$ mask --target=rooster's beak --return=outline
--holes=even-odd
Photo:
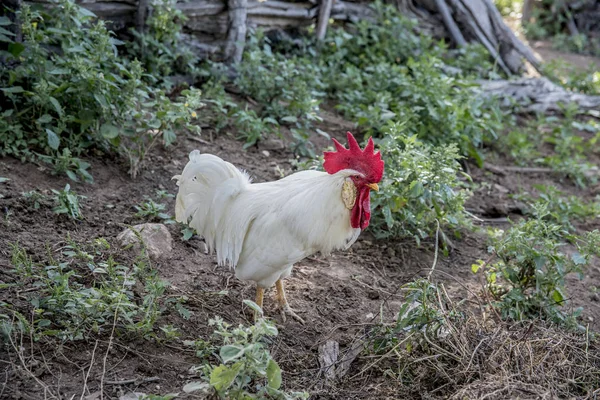
[[[379,187],[377,183],[368,183],[370,184],[366,184],[366,186],[373,190],[377,192],[379,191]]]

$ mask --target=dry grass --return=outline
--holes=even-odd
[[[576,332],[550,325],[542,321],[529,321],[525,323],[505,323],[484,314],[465,311],[463,304],[458,309],[447,299],[437,306],[443,322],[437,331],[432,328],[401,332],[396,334],[396,345],[390,345],[382,356],[367,355],[362,357],[343,384],[338,383],[337,389],[345,385],[354,386],[360,381],[370,383],[375,387],[384,382],[380,398],[388,398],[467,399],[549,399],[564,398],[593,399],[600,398],[600,342],[589,332]],[[370,342],[382,339],[381,330],[371,336]],[[390,380],[396,380],[394,395],[390,391]],[[386,341],[390,338],[388,328]]]

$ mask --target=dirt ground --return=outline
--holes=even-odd
[[[318,365],[318,347],[328,340],[338,341],[342,352],[371,330],[375,321],[393,322],[402,300],[397,290],[416,275],[425,275],[433,263],[433,247],[431,241],[418,246],[411,240],[393,241],[374,240],[367,230],[350,250],[336,253],[326,258],[319,255],[300,262],[287,282],[288,297],[292,307],[308,322],[304,326],[291,319],[283,325],[274,305],[273,291],[269,292],[265,304],[265,313],[276,320],[281,332],[271,347],[273,356],[283,368],[285,389],[310,391],[312,399],[397,399],[398,383],[378,375],[360,373],[369,360],[359,357],[352,365],[350,372],[342,382],[326,384]],[[176,187],[171,178],[182,170],[192,149],[217,155],[250,173],[256,182],[280,178],[280,171],[292,172],[292,155],[278,139],[244,151],[241,143],[226,135],[221,135],[212,142],[190,140],[182,135],[175,146],[152,155],[137,180],[130,179],[122,162],[116,159],[90,159],[95,184],[71,183],[74,190],[88,198],[83,203],[84,221],[75,222],[53,213],[49,207],[36,210],[22,201],[21,193],[33,190],[44,192],[62,188],[68,181],[41,167],[9,158],[0,159],[0,176],[11,179],[0,185],[0,209],[5,222],[0,228],[0,284],[19,279],[11,273],[9,243],[20,242],[38,262],[46,258],[46,246],[58,252],[69,234],[74,241],[84,243],[103,236],[116,247],[116,236],[129,224],[144,222],[133,217],[134,206],[161,189],[176,194]],[[202,241],[195,237],[184,243],[177,226],[168,225],[174,240],[172,256],[155,264],[161,277],[172,283],[169,294],[189,296],[186,306],[194,313],[188,321],[173,313],[166,313],[157,325],[166,322],[180,327],[182,341],[209,335],[208,319],[217,315],[234,324],[252,322],[251,310],[242,306],[242,299],[254,299],[254,285],[234,279],[232,272],[216,267],[215,256],[204,254]],[[0,399],[47,399],[43,384],[66,399],[79,398],[96,399],[103,367],[100,355],[105,354],[109,337],[100,337],[96,342],[69,342],[58,346],[24,342],[22,361],[9,348],[0,349]],[[137,380],[127,385],[104,385],[105,398],[115,398],[131,392],[163,394],[181,391],[183,384],[195,379],[190,369],[199,363],[192,350],[179,344],[124,340],[116,338],[106,360],[105,381]],[[542,182],[555,184],[561,189],[591,200],[596,194],[596,188],[582,190],[549,174],[500,173],[494,168],[479,169],[469,164],[469,171],[477,187],[468,203],[468,210],[479,218],[477,226],[507,227],[506,218],[519,218],[520,205],[509,197]],[[468,298],[469,290],[478,291],[479,283],[470,270],[470,264],[487,257],[484,233],[464,232],[462,238],[454,241],[455,248],[438,262],[436,278],[444,282],[453,298]],[[593,289],[600,286],[600,267],[592,266],[582,281],[572,278],[569,283],[573,306],[585,306],[582,320],[596,331],[600,320],[600,300]],[[331,112],[326,112],[322,129],[342,140],[346,130],[353,127]],[[0,300],[26,299],[28,295],[5,289]],[[507,160],[490,156],[488,165],[507,166]],[[586,221],[586,229],[600,228],[600,221]],[[317,139],[317,148],[329,144],[324,139]],[[173,214],[173,199],[167,199],[169,212]]]

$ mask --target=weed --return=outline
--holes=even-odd
[[[270,337],[275,337],[278,333],[277,329],[273,323],[260,317],[253,326],[246,327],[241,325],[236,328],[217,317],[209,320],[209,325],[214,327],[214,336],[216,341],[221,342],[219,352],[220,366],[213,366],[205,365],[201,367],[207,378],[208,384],[220,398],[224,398],[236,400],[249,399],[307,399],[309,394],[296,392],[288,393],[281,390],[282,378],[282,373],[278,364],[271,356],[266,344]],[[200,382],[193,382],[185,386],[183,391],[190,392],[201,390],[206,390],[206,383]]]
[[[47,197],[45,195],[34,190],[31,191],[22,193],[22,197],[29,203],[33,206],[34,210],[39,210],[43,204],[44,206],[47,201]]]
[[[233,114],[233,123],[238,132],[238,139],[245,140],[244,149],[255,145],[265,137],[276,132],[275,130],[278,125],[277,121],[273,118],[267,117],[262,118],[258,116],[254,110],[250,110],[246,108],[245,110],[239,110]]]
[[[576,230],[571,220],[576,220],[582,222],[589,218],[596,219],[600,214],[600,201],[598,198],[595,202],[586,203],[576,196],[567,196],[554,186],[534,185],[533,187],[539,192],[538,196],[534,197],[527,193],[514,196],[516,199],[527,202],[529,206],[526,212],[535,218],[542,218],[547,221],[557,224],[573,234]]]
[[[525,127],[512,126],[508,134],[501,137],[498,143],[520,164],[534,163],[548,167],[560,173],[569,178],[582,188],[598,181],[598,167],[588,160],[588,154],[594,147],[600,134],[600,126],[593,121],[580,122],[580,111],[575,104],[561,108],[565,118],[538,114],[535,120],[528,121]],[[585,131],[595,134],[592,138],[586,139],[579,131]],[[543,150],[545,146],[550,146],[553,150],[552,154]]]
[[[148,198],[142,203],[133,207],[138,211],[134,215],[134,217],[139,218],[150,220],[170,220],[172,219],[170,215],[164,212],[166,208],[166,205],[162,203],[156,203],[153,199]]]
[[[52,210],[57,214],[65,214],[73,219],[78,220],[83,218],[80,208],[80,201],[86,198],[85,196],[81,196],[70,190],[70,185],[66,184],[65,188],[59,191],[54,189],[51,190],[54,194],[53,199],[56,205]]]
[[[0,103],[3,109],[0,121],[0,154],[7,154],[26,159],[46,161],[53,165],[55,172],[67,174],[73,180],[82,179],[91,182],[91,176],[87,171],[89,165],[78,158],[94,149],[104,152],[115,150],[127,155],[131,163],[131,175],[136,174],[144,157],[159,138],[168,146],[175,140],[175,129],[187,128],[197,130],[191,123],[200,104],[198,91],[188,91],[181,103],[171,102],[164,93],[151,89],[142,79],[145,73],[139,61],[130,62],[119,57],[117,46],[122,44],[93,13],[69,0],[57,0],[55,6],[45,11],[36,11],[27,4],[18,12],[24,39],[22,44],[11,43],[10,38],[0,37],[0,41],[9,43],[8,63],[14,67],[0,69]]]
[[[464,203],[468,196],[466,191],[458,188],[459,182],[457,175],[460,169],[457,160],[459,156],[458,150],[454,145],[434,147],[422,143],[414,136],[404,136],[402,125],[389,123],[382,138],[378,143],[386,164],[386,171],[381,186],[386,188],[372,198],[374,212],[372,219],[373,230],[377,237],[403,236],[413,236],[417,242],[435,233],[437,221],[444,227],[457,228],[466,222],[464,211]]]
[[[492,306],[498,310],[503,318],[515,320],[542,319],[572,327],[577,327],[576,318],[582,310],[575,310],[572,314],[565,309],[568,302],[565,284],[565,277],[572,272],[583,274],[583,268],[589,264],[593,255],[597,255],[600,242],[600,235],[597,231],[589,232],[582,236],[571,235],[559,225],[545,221],[549,211],[544,207],[536,204],[535,209],[536,218],[520,221],[505,232],[497,231],[491,237],[490,253],[499,261],[485,263],[482,261],[472,266],[473,272],[483,270],[487,283],[487,288],[493,299]],[[562,251],[566,239],[576,244],[577,251],[568,254]]]
[[[150,4],[149,15],[146,21],[146,28],[143,34],[133,29],[129,30],[136,39],[126,48],[131,57],[139,59],[147,72],[157,81],[176,74],[194,74],[198,72],[196,66],[199,61],[187,44],[182,39],[182,26],[187,18],[182,11],[176,7],[178,0],[153,0]]]
[[[21,285],[33,285],[28,296],[34,317],[30,327],[36,340],[55,337],[63,341],[87,339],[90,335],[110,332],[114,323],[118,330],[141,336],[151,335],[155,323],[161,311],[160,299],[169,284],[158,278],[148,264],[146,257],[139,257],[131,264],[118,262],[111,253],[110,245],[105,239],[96,239],[89,246],[83,247],[68,239],[68,245],[64,247],[58,261],[51,256],[47,264],[33,263],[31,258],[23,248],[16,243],[11,246],[11,261],[16,273],[23,277]],[[166,328],[162,332],[167,336],[176,334],[172,329]]]
[[[594,64],[590,64],[586,69],[580,69],[561,60],[551,60],[542,64],[542,71],[546,77],[572,91],[592,95],[600,95],[600,72]]]

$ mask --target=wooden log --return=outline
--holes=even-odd
[[[226,42],[224,51],[226,60],[232,63],[239,63],[242,58],[245,43],[247,26],[246,27],[247,11],[247,0],[228,0],[228,7],[229,23],[227,40]]]
[[[594,110],[600,109],[600,96],[591,96],[568,91],[562,87],[555,84],[545,77],[539,78],[524,78],[513,80],[479,81],[480,89],[485,96],[496,96],[500,99],[503,106],[509,107],[515,104],[519,105],[522,111],[529,112],[538,112],[561,111],[561,105],[567,105],[571,103],[576,103],[581,109]]]
[[[136,29],[139,33],[143,33],[145,26],[148,9],[149,0],[139,0],[138,2],[135,20]]]
[[[452,39],[453,39],[457,46],[461,47],[466,45],[467,43],[462,34],[451,15],[449,8],[444,0],[436,0],[436,6]]]
[[[318,40],[324,40],[326,33],[328,24],[330,17],[333,4],[333,0],[321,0],[321,4],[319,8],[319,13],[317,25],[316,30],[316,36]]]

